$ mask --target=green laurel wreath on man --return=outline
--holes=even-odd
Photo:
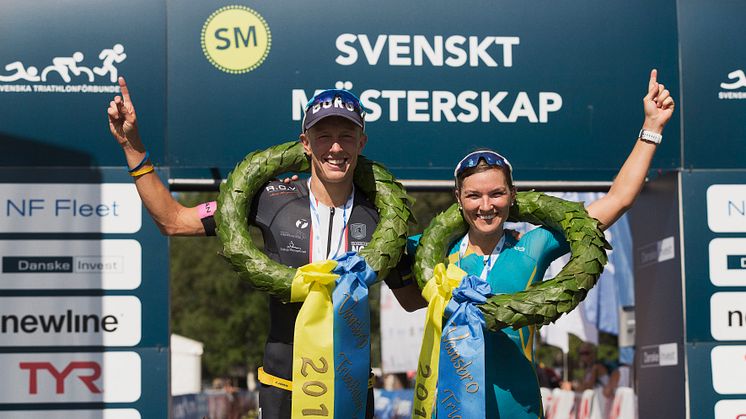
[[[251,239],[247,223],[249,210],[253,198],[263,185],[284,172],[309,172],[310,165],[300,142],[292,141],[248,154],[229,175],[226,182],[221,185],[216,216],[217,233],[223,244],[223,256],[228,259],[241,278],[250,282],[257,289],[268,293],[289,303],[291,286],[296,270],[273,261],[257,248]],[[376,273],[378,279],[385,278],[388,272],[397,265],[406,244],[408,223],[414,219],[410,207],[411,199],[406,193],[403,187],[383,165],[360,156],[354,174],[354,183],[376,206],[380,219],[369,244],[358,252]]]
[[[511,294],[501,294],[490,297],[486,303],[478,306],[484,315],[489,330],[497,331],[507,326],[517,329],[524,326],[536,324],[546,325],[577,306],[596,283],[607,260],[606,250],[611,248],[598,226],[599,221],[589,216],[582,203],[572,202],[531,191],[517,193],[516,203],[510,210],[509,221],[526,222],[564,232],[571,249],[572,257],[556,277],[533,285],[523,291]],[[455,203],[448,209],[434,218],[423,234],[416,252],[413,271],[421,290],[433,275],[434,266],[440,263],[447,263],[446,256],[450,244],[465,234],[468,227]]]

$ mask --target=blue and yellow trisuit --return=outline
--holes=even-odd
[[[543,417],[540,391],[535,369],[533,346],[535,327],[531,326],[516,330],[505,328],[498,332],[485,331],[485,340],[486,418],[518,419]],[[504,242],[497,245],[501,248],[497,258],[487,272],[484,279],[489,283],[494,294],[514,293],[524,290],[531,284],[542,280],[545,272],[552,261],[566,253],[570,250],[562,234],[543,228],[537,228],[525,234],[517,241],[510,232],[506,232]],[[470,249],[463,250],[460,239],[452,247],[449,252],[448,263],[454,263],[469,274],[482,276],[486,264],[485,257],[476,254]]]

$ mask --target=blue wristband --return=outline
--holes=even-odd
[[[131,169],[128,168],[128,172],[131,173],[132,173],[142,168],[149,158],[149,153],[150,152],[146,151],[145,155],[141,162],[135,167]]]

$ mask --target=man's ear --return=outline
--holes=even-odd
[[[302,144],[304,149],[305,154],[310,156],[311,154],[310,141],[307,134],[307,130],[306,132],[300,134],[299,136],[299,140]]]
[[[361,133],[360,142],[359,154],[361,153],[367,143],[367,138],[368,140],[367,134],[363,133]]]

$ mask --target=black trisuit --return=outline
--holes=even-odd
[[[263,235],[265,253],[273,260],[284,265],[296,268],[311,263],[311,245],[312,227],[308,187],[306,181],[298,181],[286,184],[276,180],[266,185],[253,201],[249,222],[260,228]],[[277,377],[292,381],[292,358],[295,321],[302,303],[283,303],[271,295],[269,299],[270,321],[269,333],[264,353],[263,367],[266,372]],[[379,218],[374,206],[356,187],[352,210],[347,226],[346,250],[356,251],[368,244]],[[263,419],[291,419],[291,392],[286,390],[262,384],[260,392],[260,404]],[[403,286],[399,272],[395,270],[385,281],[393,289]],[[331,234],[330,215],[321,213],[319,217],[323,234]],[[208,235],[215,235],[215,221],[211,218],[202,219]],[[366,417],[373,418],[373,393],[369,388]]]

